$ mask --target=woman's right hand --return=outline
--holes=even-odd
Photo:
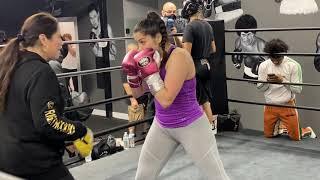
[[[131,103],[131,107],[136,108],[138,108],[139,104],[137,100],[134,98],[130,98]]]
[[[93,144],[94,138],[93,133],[88,127],[87,129],[87,133],[83,137],[76,140],[73,143],[74,146],[80,154],[82,158],[83,157],[85,157],[90,156],[93,148]]]

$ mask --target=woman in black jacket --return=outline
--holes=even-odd
[[[55,74],[47,63],[50,59],[54,59],[58,58],[62,43],[57,20],[49,14],[45,13],[38,13],[26,19],[18,36],[10,41],[3,50],[0,55],[0,143],[0,170],[13,175],[28,179],[74,179],[62,162],[62,158],[66,141],[74,141],[74,145],[82,156],[87,156],[91,153],[93,139],[91,131],[79,122],[69,120],[63,117],[64,104],[61,95],[57,78]]]

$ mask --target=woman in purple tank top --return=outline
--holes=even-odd
[[[148,91],[154,95],[156,107],[156,113],[154,122],[151,127],[141,151],[138,167],[135,180],[152,180],[157,178],[163,167],[179,145],[182,145],[185,150],[191,157],[195,164],[201,169],[208,179],[229,180],[219,156],[215,138],[209,126],[208,120],[199,105],[196,98],[196,91],[195,68],[191,55],[185,50],[181,48],[175,48],[167,41],[168,37],[165,25],[158,14],[154,12],[149,12],[147,17],[136,25],[134,32],[134,39],[138,42],[140,52],[129,52],[125,57],[122,64],[124,70],[127,74],[128,82],[132,89],[133,96],[138,97]]]

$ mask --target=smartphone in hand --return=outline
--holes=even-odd
[[[267,81],[269,82],[273,82],[275,80],[276,76],[274,73],[269,73],[271,74],[267,74]]]

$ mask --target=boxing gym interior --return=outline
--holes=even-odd
[[[212,27],[216,50],[209,64],[209,90],[212,95],[209,99],[213,115],[216,119],[212,127],[220,157],[227,175],[233,180],[299,180],[303,179],[320,180],[320,174],[316,167],[320,166],[320,146],[319,142],[320,128],[320,98],[318,94],[320,86],[320,23],[319,0],[198,0],[204,3],[203,8],[210,11],[204,18]],[[184,20],[181,13],[187,0],[42,0],[4,0],[0,8],[0,53],[11,39],[18,37],[20,28],[27,17],[39,12],[48,12],[57,19],[61,36],[65,34],[64,45],[72,45],[73,49],[66,52],[64,58],[72,55],[75,62],[72,67],[62,61],[62,72],[56,73],[58,80],[66,80],[69,85],[71,104],[63,109],[66,116],[76,112],[79,121],[92,130],[94,136],[92,152],[87,157],[83,157],[72,147],[72,142],[65,142],[66,149],[62,157],[63,163],[76,180],[133,180],[136,176],[141,151],[151,125],[154,121],[155,111],[151,100],[142,106],[139,115],[138,109],[131,110],[132,96],[127,94],[125,89],[126,77],[122,74],[123,60],[132,44],[137,43],[133,38],[135,26],[151,11],[157,12],[163,19],[166,25],[176,27],[179,32],[169,33],[169,37],[184,37],[184,31],[178,29],[183,21],[188,25],[188,20]],[[288,88],[293,86],[301,88],[299,93],[292,94],[293,106],[285,104],[273,105],[269,103],[265,93],[256,88],[261,84],[269,84],[260,79],[261,64],[268,60],[270,54],[266,53],[264,48],[271,39],[279,39],[287,44],[289,48],[285,54],[299,64],[299,82],[283,81],[275,86]],[[165,180],[185,180],[220,179],[215,177],[206,177],[204,173],[193,161],[182,145],[179,145],[160,172],[158,179]],[[266,125],[264,121],[266,108],[274,107],[294,109],[298,117],[298,127],[310,129],[310,136],[303,136],[298,140],[293,140],[289,135],[290,128],[281,123],[281,116],[275,125],[272,137],[266,137]],[[164,5],[169,2],[176,6],[173,20],[163,15]],[[0,179],[21,179],[3,170],[0,162]],[[134,126],[134,133],[130,130]]]

